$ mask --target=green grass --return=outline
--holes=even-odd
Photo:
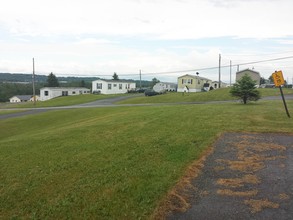
[[[22,112],[24,110],[0,110],[0,115],[9,114],[18,112]]]
[[[138,97],[126,100],[119,102],[119,104],[129,104],[152,103],[163,103],[194,102],[198,102],[217,101],[236,100],[236,98],[231,96],[229,92],[231,90],[228,88],[222,88],[224,89],[220,89],[209,91],[209,92],[187,93],[181,93],[173,92],[161,95],[154,96],[148,97],[142,96],[144,97]],[[280,90],[277,88],[274,88],[270,89],[259,89],[260,93],[261,93],[262,97],[269,96],[276,96],[280,95]],[[293,94],[293,89],[283,89],[284,94]]]
[[[262,101],[246,105],[233,103],[217,104],[132,107],[63,110],[46,112],[41,114],[0,121],[0,219],[148,219],[161,200],[183,174],[187,166],[197,159],[202,151],[212,144],[220,133],[227,131],[273,132],[293,132],[292,119],[288,119],[281,101]],[[288,108],[293,110],[293,101],[288,101]]]
[[[46,101],[37,101],[35,106],[33,102],[20,103],[16,104],[7,104],[2,107],[5,108],[27,108],[42,107],[46,107],[65,106],[75,105],[92,102],[98,100],[116,97],[119,96],[124,96],[129,94],[110,95],[106,95],[100,94],[101,95],[86,94],[82,94],[84,95],[67,96],[59,97]]]

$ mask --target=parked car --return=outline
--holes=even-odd
[[[147,90],[144,92],[145,96],[154,96],[159,94],[161,93],[156,92],[153,90]]]

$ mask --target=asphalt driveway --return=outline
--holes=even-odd
[[[214,145],[214,151],[206,160],[200,174],[196,179],[192,180],[193,190],[189,189],[189,198],[190,208],[185,212],[172,212],[166,219],[173,220],[183,220],[193,219],[204,220],[233,219],[237,220],[244,219],[268,219],[289,220],[293,219],[293,135],[278,134],[225,133]]]

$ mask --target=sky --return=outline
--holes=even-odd
[[[139,79],[140,70],[142,79],[149,80],[155,77],[161,81],[176,82],[179,76],[198,72],[200,76],[214,80],[219,80],[219,62],[221,66],[221,80],[228,83],[235,81],[235,71],[249,68],[259,72],[266,79],[276,70],[282,70],[286,81],[292,84],[293,76],[293,0],[287,0],[24,0],[0,0],[0,72],[32,74],[32,59],[35,58],[35,68],[36,74],[47,75],[52,72],[58,76],[74,76],[79,77],[92,76],[111,79],[115,71],[121,79]],[[230,70],[230,61],[232,65]]]

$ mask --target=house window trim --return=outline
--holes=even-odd
[[[102,89],[103,85],[102,83],[98,83],[96,84],[97,88],[98,89]]]

